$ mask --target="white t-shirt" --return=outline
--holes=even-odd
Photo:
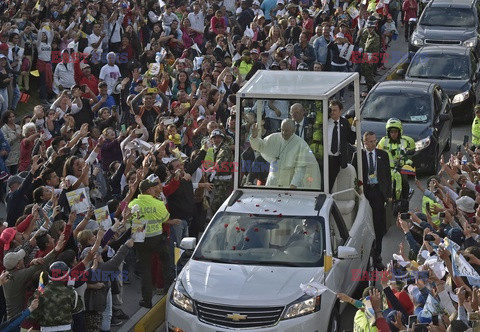
[[[108,63],[101,68],[99,78],[107,83],[108,89],[109,96],[112,92],[118,79],[121,75],[119,68],[117,65],[110,66]]]

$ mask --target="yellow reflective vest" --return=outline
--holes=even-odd
[[[475,117],[472,123],[472,141],[473,145],[479,146],[480,144],[480,118],[479,118],[475,116]]]
[[[162,234],[162,224],[170,218],[170,215],[165,206],[164,202],[150,195],[146,194],[139,194],[137,198],[131,201],[128,206],[131,208],[136,205],[138,205],[140,209],[140,213],[141,219],[146,221],[146,237],[151,237]]]

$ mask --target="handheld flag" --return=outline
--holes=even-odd
[[[37,290],[40,292],[38,293],[44,294],[44,289],[45,287],[43,279],[43,273],[45,272],[41,272],[39,279],[39,284]]]
[[[177,247],[175,247],[174,250],[174,264],[176,265],[178,262],[183,252],[183,250]]]
[[[35,71],[31,71],[30,74],[35,77],[39,77],[40,75],[38,70],[33,70]]]
[[[326,275],[331,269],[333,265],[333,263],[332,256],[327,255],[325,251],[324,256],[324,274]]]

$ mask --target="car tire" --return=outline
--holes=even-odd
[[[339,314],[337,306],[335,306],[332,310],[328,327],[328,332],[338,332],[340,331],[340,327]]]
[[[449,152],[451,148],[452,144],[451,145],[452,141],[452,127],[450,130],[450,134],[443,151],[445,152]]]

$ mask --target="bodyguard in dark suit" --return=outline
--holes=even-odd
[[[376,238],[374,248],[374,265],[379,271],[385,268],[382,263],[381,253],[382,247],[382,239],[386,231],[386,217],[385,202],[391,201],[392,185],[389,156],[385,151],[376,148],[377,141],[376,136],[373,132],[366,132],[363,136],[364,149],[362,151],[363,185],[365,196],[368,199],[372,209],[375,234]],[[353,159],[353,165],[357,167],[356,154]]]
[[[308,144],[312,144],[313,132],[313,119],[305,116],[305,112],[303,106],[299,103],[294,103],[290,108],[290,118],[294,121],[295,125],[295,134],[300,137],[304,139]]]
[[[340,168],[347,168],[347,163],[351,160],[351,156],[349,153],[349,145],[355,143],[355,133],[352,129],[348,120],[341,116],[343,109],[342,103],[336,100],[330,102],[329,108],[328,133],[329,141],[327,149],[329,160],[329,191],[331,192],[333,186],[336,178],[339,172]]]

